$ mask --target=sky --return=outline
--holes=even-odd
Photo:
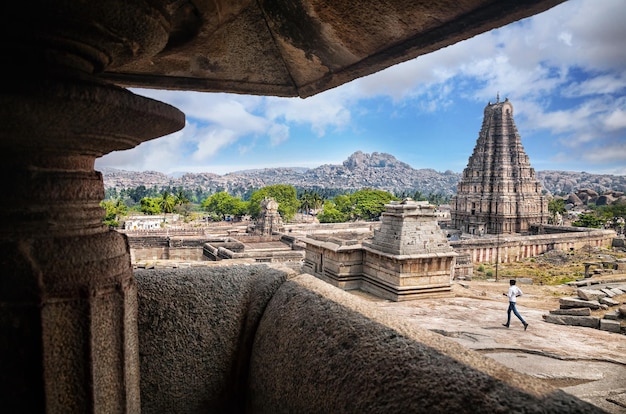
[[[249,169],[277,167],[317,167],[324,164],[340,164],[356,151],[388,153],[416,169],[431,168],[440,171],[463,172],[476,144],[485,106],[490,102],[509,98],[514,108],[514,119],[525,150],[535,170],[585,171],[589,173],[626,175],[626,0],[570,0],[543,13],[480,35],[440,50],[394,66],[306,99],[269,97],[231,94],[132,89],[134,93],[169,103],[186,113],[186,126],[176,133],[144,143],[130,150],[114,152],[96,160],[96,168],[109,167],[134,171],[152,170],[170,174],[207,172],[221,174]]]

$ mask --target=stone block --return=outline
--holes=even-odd
[[[550,314],[542,316],[545,322],[562,325],[577,326],[588,327],[598,329],[600,324],[600,318],[591,316],[583,316],[561,315],[555,315]]]
[[[577,290],[577,295],[582,299],[590,301],[591,300],[598,300],[599,298],[607,296],[605,293],[600,290],[594,289],[586,289],[580,288],[578,289]]]
[[[599,299],[599,302],[608,306],[617,306],[621,303],[619,302],[607,297],[604,297]]]
[[[616,320],[618,320],[620,315],[619,316],[619,311],[613,311],[615,312],[610,312],[604,315],[603,319]]]
[[[601,309],[600,303],[596,301],[588,301],[577,298],[568,297],[564,297],[559,299],[560,309],[581,308],[589,308],[593,310]]]
[[[619,321],[607,319],[601,319],[600,322],[600,330],[608,331],[611,332],[620,333],[621,327],[621,325]]]
[[[591,312],[589,308],[572,308],[568,309],[559,309],[550,311],[550,314],[557,315],[561,315],[582,316],[590,316]]]
[[[626,306],[620,306],[618,310],[621,318],[626,318]]]
[[[617,295],[611,290],[613,289],[607,288],[601,288],[600,290],[604,293],[610,298],[611,298]]]
[[[610,290],[616,295],[622,295],[626,293],[625,291],[619,288],[614,288]]]

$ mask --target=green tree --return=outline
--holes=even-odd
[[[222,221],[228,216],[242,217],[248,209],[248,204],[240,199],[239,197],[233,197],[228,193],[224,191],[213,194],[202,202],[202,208],[207,212],[217,215]]]
[[[549,200],[548,206],[548,210],[551,214],[552,215],[556,215],[556,213],[563,214],[566,212],[565,204],[565,200],[561,198],[553,198]]]
[[[176,197],[167,190],[164,190],[161,194],[160,198],[158,198],[158,203],[160,208],[162,212],[166,213],[172,213],[176,205]]]
[[[160,200],[159,198],[144,197],[140,201],[140,211],[148,215],[155,215],[161,213]]]
[[[185,191],[181,189],[176,193],[175,198],[175,205],[182,205],[190,203],[190,199]]]
[[[427,198],[421,191],[417,190],[416,190],[411,198],[416,201],[426,201],[427,199]]]
[[[349,216],[338,209],[336,205],[333,201],[328,200],[324,203],[322,212],[318,213],[317,217],[320,223],[336,223],[345,222],[349,220]]]
[[[290,185],[278,184],[264,187],[256,191],[251,195],[249,205],[249,212],[253,219],[259,216],[261,209],[261,201],[267,197],[272,197],[278,204],[278,211],[284,221],[289,222],[295,215],[298,210],[299,202],[296,196],[296,188]]]
[[[600,228],[604,227],[606,220],[605,218],[599,217],[595,214],[591,213],[582,213],[576,221],[572,222],[573,226],[581,227],[596,228]]]
[[[300,204],[299,205],[299,211],[305,214],[309,214],[313,210],[318,210],[323,206],[324,200],[322,196],[318,192],[310,190],[304,190],[300,195],[298,199]]]
[[[552,224],[558,224],[557,215],[563,216],[566,211],[565,204],[565,200],[561,198],[553,198],[549,200],[548,206],[548,210],[550,215],[550,220]]]
[[[118,227],[120,217],[127,214],[127,206],[119,199],[116,200],[103,200],[100,204],[101,207],[105,209],[105,216],[103,220],[104,224],[110,227]]]
[[[353,206],[352,213],[352,219],[371,221],[377,219],[381,215],[384,210],[384,204],[386,204],[393,200],[398,200],[393,194],[382,190],[364,189],[353,193],[350,197]]]

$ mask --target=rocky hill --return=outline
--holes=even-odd
[[[232,194],[242,194],[249,190],[276,184],[289,184],[300,188],[356,190],[366,188],[380,189],[394,193],[419,191],[424,194],[439,193],[446,195],[456,194],[456,186],[462,174],[450,171],[440,172],[430,169],[416,169],[388,154],[375,152],[370,154],[357,151],[340,165],[326,164],[313,169],[299,168],[272,168],[240,171],[223,175],[208,173],[187,173],[175,178],[155,171],[136,172],[102,168],[105,188],[133,188],[143,185],[147,187],[180,187],[192,190],[199,188],[205,191],[227,191]],[[583,188],[593,190],[600,194],[608,190],[626,192],[626,176],[589,174],[584,172],[540,171],[536,173],[544,188],[553,195],[565,195]]]

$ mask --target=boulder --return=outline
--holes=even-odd
[[[624,306],[620,306],[618,310],[621,318],[626,318],[626,305],[622,305]]]
[[[576,194],[582,202],[583,204],[594,203],[597,199],[599,195],[596,191],[589,188],[583,188],[585,189],[580,189]]]
[[[574,206],[580,206],[584,204],[580,198],[575,194],[572,193],[568,195],[566,203],[568,204],[572,204]]]
[[[616,198],[611,195],[602,195],[597,198],[597,199],[595,204],[598,206],[609,205],[615,202]]]

